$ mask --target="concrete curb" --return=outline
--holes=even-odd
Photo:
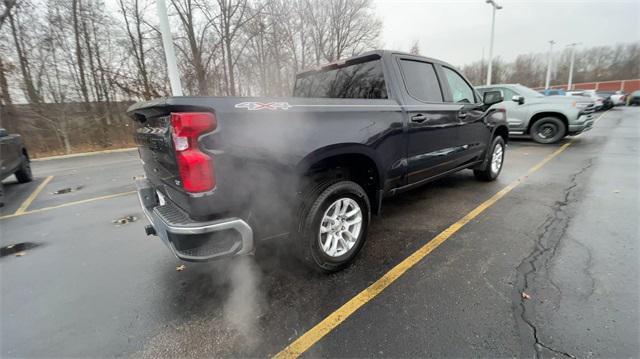
[[[66,155],[62,155],[46,157],[41,158],[31,159],[32,162],[45,161],[58,159],[62,159],[78,157],[89,156],[100,154],[114,153],[134,151],[137,150],[137,146],[132,148],[128,148],[108,150],[98,151],[92,152],[78,153]]]

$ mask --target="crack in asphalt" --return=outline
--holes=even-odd
[[[595,291],[595,286],[596,284],[593,275],[590,270],[592,266],[593,262],[591,250],[588,246],[584,245],[582,242],[572,239],[572,242],[576,243],[577,245],[585,250],[587,259],[585,265],[582,270],[585,277],[589,278],[590,284],[588,291],[582,298],[585,301],[590,298]]]
[[[537,276],[539,269],[544,269],[544,277],[558,293],[562,299],[562,290],[549,275],[549,267],[569,226],[572,216],[564,210],[572,202],[574,190],[578,187],[577,179],[593,166],[593,158],[590,158],[582,168],[571,176],[569,186],[564,189],[564,195],[562,201],[558,201],[551,207],[552,212],[542,225],[542,229],[537,237],[533,251],[517,266],[517,297],[519,302],[515,309],[519,309],[519,317],[532,331],[533,335],[535,355],[536,359],[542,357],[540,347],[569,358],[577,358],[569,353],[552,347],[543,343],[539,334],[540,330],[529,317],[522,293],[526,293],[532,280]],[[591,265],[591,252],[580,242],[581,246],[587,250],[587,266]],[[587,267],[583,271],[592,281],[592,288],[589,294],[593,292],[594,281]]]

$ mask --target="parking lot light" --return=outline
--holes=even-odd
[[[502,9],[502,6],[498,5],[495,1],[491,0],[486,0],[486,3],[491,4],[493,8],[492,13],[492,19],[491,32],[489,52],[488,67],[486,85],[490,85],[492,78],[492,61],[493,49],[495,29],[495,16],[496,10]]]
[[[572,86],[573,74],[575,58],[575,46],[582,44],[580,43],[571,43],[566,46],[571,48],[570,67],[567,88],[567,90],[572,90]]]
[[[547,68],[545,84],[545,89],[549,89],[550,83],[551,72],[552,56],[552,49],[555,42],[554,40],[550,40],[549,43],[550,45],[548,55]]]
[[[167,8],[165,0],[157,0],[156,4],[161,35],[167,65],[167,69],[171,90],[173,96],[182,96],[183,93],[178,70],[176,56],[168,19]]]

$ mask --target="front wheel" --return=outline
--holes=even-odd
[[[299,257],[308,265],[317,270],[324,272],[335,272],[347,266],[355,257],[364,244],[370,219],[370,203],[367,195],[360,185],[354,182],[346,180],[335,182],[328,182],[319,188],[308,196],[300,214],[297,233],[297,244]]]
[[[550,144],[558,142],[565,136],[567,129],[565,124],[559,119],[555,117],[546,117],[538,120],[532,125],[530,132],[532,137],[535,142],[543,144]]]
[[[503,166],[505,150],[505,143],[504,139],[500,136],[496,136],[492,142],[490,149],[492,150],[486,155],[488,156],[482,169],[478,169],[474,170],[474,174],[476,178],[481,181],[492,181],[496,179],[499,175]]]

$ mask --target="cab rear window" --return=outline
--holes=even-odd
[[[372,59],[368,58],[358,60],[341,65],[336,65],[317,71],[311,71],[299,74],[296,79],[293,96],[298,97],[333,98],[372,99],[386,99],[388,98],[381,60],[377,57]]]

